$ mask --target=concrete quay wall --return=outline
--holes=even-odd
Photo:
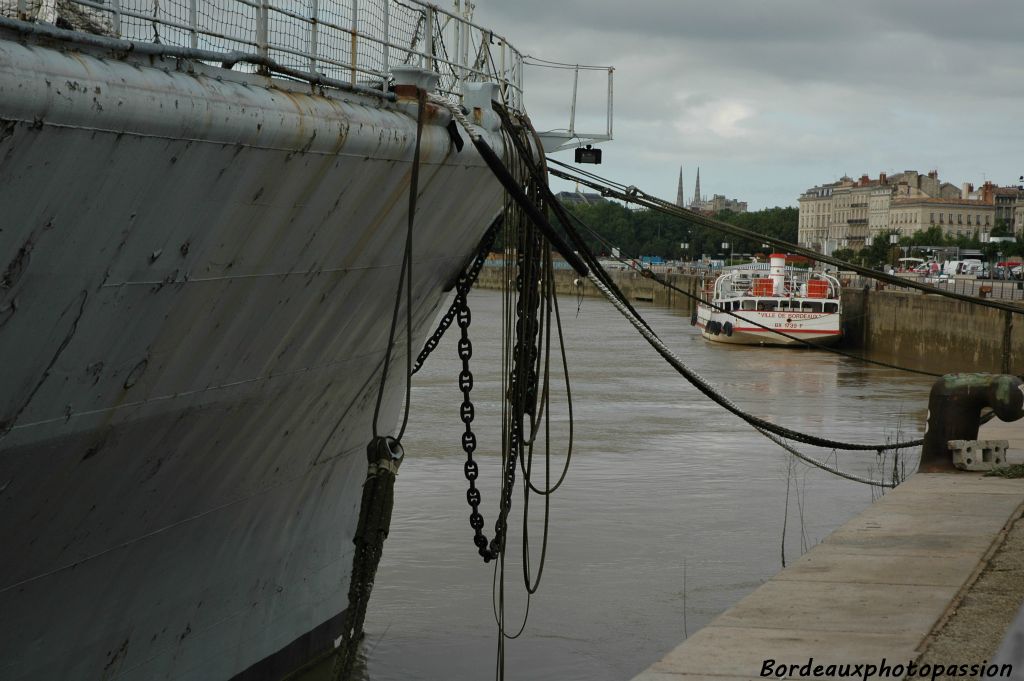
[[[993,372],[1016,373],[1024,372],[1024,316],[912,291],[870,290],[863,288],[843,288],[844,322],[844,348],[863,351],[869,358],[885,360],[919,369],[944,373],[955,372]],[[629,299],[688,312],[693,308],[691,299],[631,270],[615,270],[610,272],[614,281]],[[556,289],[559,294],[599,298],[602,294],[589,281],[570,270],[557,270],[555,274]],[[482,269],[477,285],[482,288],[501,289],[504,274],[501,267],[489,266]],[[680,273],[661,275],[678,288],[696,295],[700,285],[699,277]]]
[[[844,317],[847,347],[863,348],[875,359],[898,359],[916,368],[943,372],[966,371],[1017,373],[1024,371],[1024,316],[933,295],[914,292],[858,289],[843,290]]]

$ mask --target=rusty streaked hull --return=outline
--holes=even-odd
[[[407,108],[349,94],[309,94],[310,88],[171,60],[138,62],[17,42],[0,34],[0,447],[0,679],[188,679],[275,678],[328,648],[341,627],[376,387],[402,258],[415,123]],[[424,135],[414,246],[414,347],[422,341],[454,276],[500,208],[502,192],[470,145],[457,154],[444,127],[444,111],[432,111]],[[405,385],[394,371],[382,406],[385,431],[395,422]],[[395,362],[404,367],[404,343],[397,344]]]

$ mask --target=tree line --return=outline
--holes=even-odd
[[[622,257],[654,256],[669,259],[697,260],[703,257],[718,259],[721,255],[727,258],[730,252],[738,258],[741,253],[751,254],[769,252],[760,241],[751,241],[734,237],[719,230],[696,224],[684,218],[646,209],[631,209],[617,202],[606,201],[601,203],[568,205],[567,209],[603,238],[599,239],[584,230],[579,230],[594,253],[608,256],[612,246],[619,249]],[[776,207],[753,212],[741,213],[722,211],[713,216],[718,220],[776,238],[795,243],[797,239],[798,209],[790,207]]]
[[[933,226],[908,236],[898,236],[898,244],[890,244],[890,235],[900,233],[896,230],[890,230],[874,237],[871,244],[858,252],[848,249],[839,249],[832,254],[839,259],[861,263],[872,267],[895,263],[894,259],[902,256],[927,258],[939,249],[946,249],[948,254],[952,248],[981,250],[985,260],[993,260],[999,258],[1005,260],[1013,256],[1024,256],[1024,244],[1018,241],[997,243],[983,242],[979,231],[957,236],[947,236],[941,226]],[[1012,230],[1004,222],[1000,221],[991,231],[991,237],[1013,236]]]

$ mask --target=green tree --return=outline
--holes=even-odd
[[[760,240],[753,241],[736,238],[719,230],[696,224],[684,217],[671,215],[652,210],[632,210],[616,202],[606,202],[596,205],[571,205],[568,209],[612,245],[619,248],[623,256],[659,256],[665,258],[678,258],[683,255],[680,243],[689,243],[687,256],[695,259],[703,256],[715,257],[723,251],[721,244],[725,242],[730,244],[733,253],[745,252],[754,253],[763,251]],[[735,213],[725,210],[714,217],[718,219],[765,235],[793,242],[797,240],[798,208],[776,207],[749,213]],[[586,234],[588,243],[596,253],[607,254],[610,248]]]

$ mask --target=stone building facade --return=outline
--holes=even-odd
[[[995,205],[995,224],[1003,226],[1009,229],[1011,234],[1019,234],[1024,228],[1024,222],[1021,218],[1024,205],[1024,190],[1019,187],[997,187],[995,191],[994,201]]]
[[[799,197],[798,241],[801,245],[827,254],[844,247],[858,251],[878,236],[897,230],[905,236],[936,225],[952,236],[990,230],[996,223],[996,201],[1002,190],[987,182],[977,193],[969,183],[958,188],[954,184],[941,181],[936,170],[925,174],[910,170],[890,176],[883,172],[876,178],[863,175],[857,180],[845,176],[836,182],[810,188]],[[1019,232],[1024,223],[1016,218],[1016,203],[1011,203],[1008,198],[1004,200],[1004,214],[1010,216]]]
[[[941,228],[946,236],[971,236],[976,232],[991,231],[994,225],[995,208],[993,202],[980,199],[965,198],[951,199],[947,198],[914,197],[894,199],[889,212],[889,231],[898,231],[902,237],[937,226]]]

